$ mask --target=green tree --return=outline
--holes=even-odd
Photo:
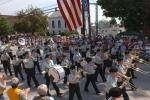
[[[16,31],[21,32],[36,34],[39,34],[47,32],[48,21],[47,20],[47,16],[44,15],[43,11],[38,8],[35,8],[31,7],[31,8],[24,10],[19,11],[17,15],[18,15],[18,21],[15,23],[14,28]]]
[[[136,31],[140,32],[141,31],[146,32],[144,31],[148,30],[146,31],[150,33],[150,11],[149,13],[150,5],[150,0],[99,0],[97,1],[98,3],[102,8],[105,16],[110,17],[118,18],[120,19],[122,24],[124,25],[126,29],[132,31]]]
[[[7,35],[12,31],[12,27],[8,20],[2,17],[0,19],[0,35]]]

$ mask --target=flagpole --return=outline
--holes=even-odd
[[[82,1],[82,21],[83,25],[81,31],[81,35],[82,33],[85,39],[85,12],[83,0]]]
[[[90,11],[90,4],[89,0],[87,0],[88,12],[88,24],[89,34],[89,38],[91,41],[91,24]]]

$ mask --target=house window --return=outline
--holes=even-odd
[[[67,26],[65,21],[65,23],[65,29]]]
[[[53,34],[55,34],[55,31],[53,31]]]
[[[59,35],[61,32],[62,31],[59,31]]]
[[[58,20],[58,28],[61,28],[61,22],[62,21]]]
[[[55,28],[55,23],[56,22],[52,21],[52,28]]]

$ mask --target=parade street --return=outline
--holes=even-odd
[[[134,80],[134,82],[138,88],[137,91],[130,91],[130,89],[126,88],[128,89],[129,97],[130,95],[130,100],[149,100],[150,96],[150,85],[149,87],[150,81],[150,73],[146,74],[147,75],[143,75],[141,74],[136,72],[137,79]],[[94,91],[92,86],[90,85],[89,91],[90,91],[89,93],[85,92],[84,93],[83,87],[84,89],[85,80],[84,78],[82,82],[81,80],[80,86],[81,84],[81,89],[82,95],[84,100],[105,100],[105,91],[106,87],[104,83],[101,82],[101,78],[99,76],[99,83],[97,83],[98,86],[100,90],[100,91],[104,94],[99,96],[97,95],[96,95]],[[54,96],[56,100],[68,100],[68,88],[64,85],[61,83],[59,83],[59,87],[61,88],[61,92],[65,94],[62,97],[58,97],[57,98],[56,93],[52,86],[51,85],[50,92],[53,96]],[[150,66],[146,64],[142,65],[144,64],[139,64],[140,68],[146,71],[150,72]],[[30,100],[32,100],[32,99],[36,94],[37,96],[36,89],[36,88],[31,88],[30,95]],[[44,83],[44,79],[42,75],[37,74],[38,79],[41,84]],[[27,82],[23,82],[19,85],[23,88],[25,88],[27,86],[26,83]],[[75,95],[75,99],[73,100],[78,100]],[[9,82],[8,83],[9,85]]]

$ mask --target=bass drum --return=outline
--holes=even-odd
[[[53,82],[57,82],[56,83],[63,79],[65,76],[65,72],[63,67],[59,65],[55,65],[51,67],[48,72],[48,75],[53,77]]]

